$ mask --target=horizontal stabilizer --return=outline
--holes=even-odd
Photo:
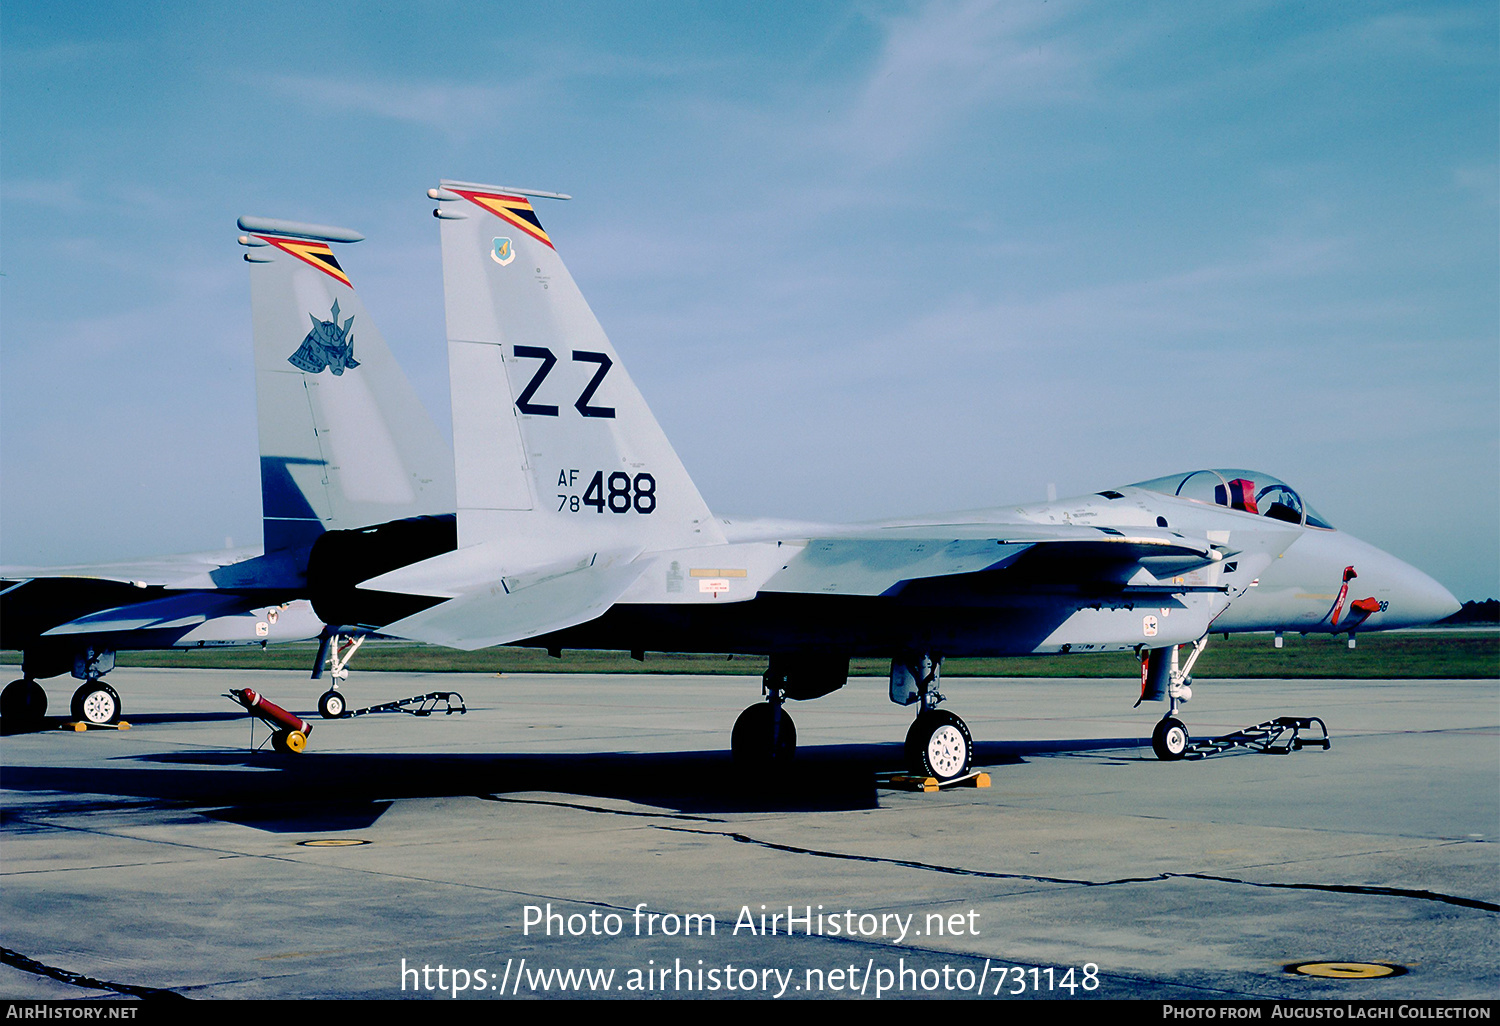
[[[242,216],[237,221],[237,225],[241,230],[254,233],[267,233],[284,236],[331,242],[352,243],[365,240],[365,236],[354,230],[332,226],[302,223],[288,220]]]
[[[514,643],[584,623],[605,613],[645,570],[644,564],[600,556],[590,565],[553,572],[538,571],[497,581],[489,587],[457,597],[382,628],[382,634],[469,650]]]

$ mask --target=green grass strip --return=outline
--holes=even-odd
[[[1282,649],[1275,649],[1270,635],[1214,636],[1193,671],[1196,678],[1500,679],[1500,631],[1436,630],[1360,635],[1356,649],[1349,651],[1343,637],[1287,635]],[[503,647],[467,652],[409,643],[372,641],[365,644],[351,662],[352,669],[418,672],[668,674],[760,675],[766,667],[766,657],[647,652],[643,662],[624,652],[568,650],[556,659],[535,648]],[[1120,678],[1139,675],[1139,664],[1130,653],[1008,658],[948,658],[943,665],[944,676]],[[129,667],[272,669],[310,670],[317,646],[309,643],[249,648],[220,648],[118,653],[118,666]],[[858,658],[851,662],[851,675],[884,677],[889,671],[889,660]],[[0,650],[0,662],[19,666],[19,653]]]

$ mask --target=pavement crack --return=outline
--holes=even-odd
[[[879,856],[863,855],[808,848],[759,839],[741,833],[661,825],[662,830],[678,832],[704,834],[726,838],[737,842],[790,853],[831,859],[889,865],[960,876],[1088,886],[1100,886],[1094,881],[970,869]],[[1121,879],[1110,883],[1141,882]]]
[[[147,1000],[187,1000],[182,995],[170,990],[100,980],[39,962],[11,949],[0,947],[0,962],[25,972],[50,978],[82,988],[98,990],[106,990]]]
[[[1460,896],[1425,890],[1369,885],[1349,885],[1302,883],[1287,883],[1252,881],[1201,873],[1162,874],[1168,876],[1238,884],[1262,888],[1293,889],[1407,898],[1437,902],[1492,912],[1500,912],[1500,904]]]
[[[1181,879],[1193,879],[1261,888],[1305,890],[1404,898],[1437,902],[1489,912],[1500,912],[1500,904],[1427,890],[1368,885],[1266,882],[1203,873],[1171,872],[1101,881],[971,869],[910,860],[816,849],[764,840],[740,833],[662,825],[658,830],[715,835],[741,843],[789,853],[839,860],[896,866],[951,875],[1086,887],[1107,887]]]
[[[562,801],[503,797],[495,794],[482,794],[477,796],[480,800],[508,804],[546,806],[573,810],[629,817],[685,820],[691,822],[704,822],[717,823],[726,821],[719,818],[661,811],[642,811],[626,810]]]

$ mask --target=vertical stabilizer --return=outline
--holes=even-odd
[[[556,195],[444,180],[429,196],[439,201],[452,396],[460,546],[485,544],[502,549],[507,565],[542,565],[586,552],[660,550],[723,543],[723,534],[560,258],[527,197]]]
[[[306,548],[325,530],[360,528],[420,515],[451,514],[455,507],[451,452],[383,340],[333,253],[331,244],[361,241],[362,235],[345,229],[247,217],[238,222],[251,277],[265,552]]]

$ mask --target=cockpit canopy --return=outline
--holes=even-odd
[[[1138,483],[1134,487],[1260,515],[1290,523],[1331,530],[1332,526],[1308,504],[1287,484],[1267,474],[1243,469],[1214,469],[1169,476]]]

